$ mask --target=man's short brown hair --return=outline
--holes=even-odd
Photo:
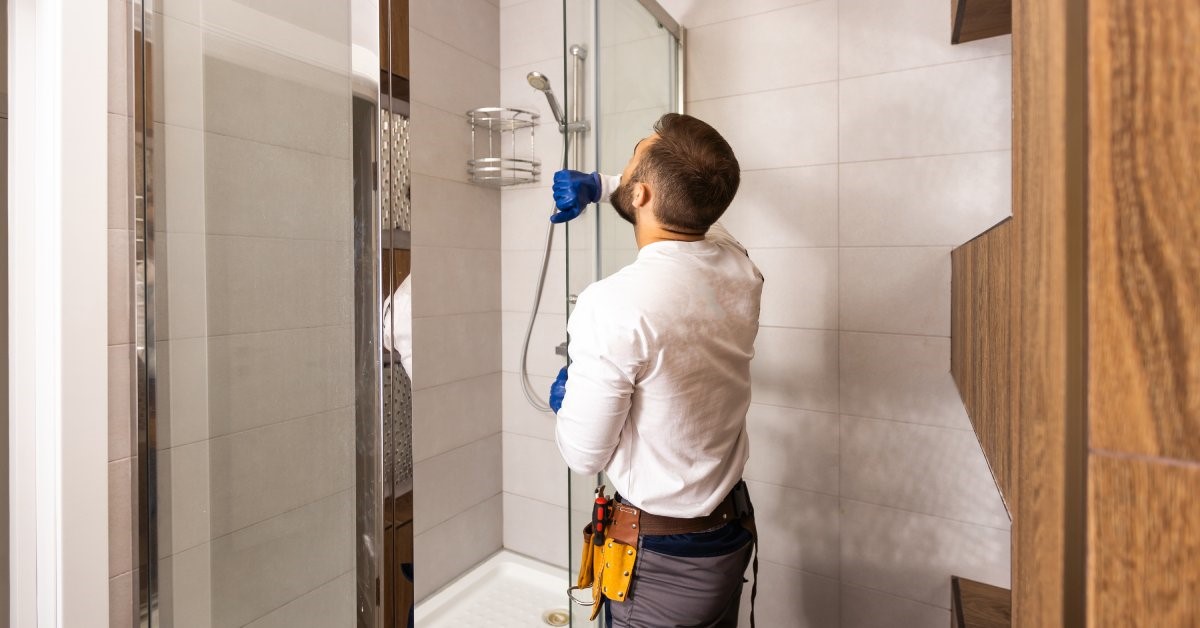
[[[633,176],[653,184],[656,197],[655,216],[664,227],[680,232],[702,234],[718,220],[733,200],[740,183],[740,166],[732,149],[725,139],[710,125],[694,117],[682,114],[669,113],[662,116],[653,127],[659,138],[647,148]]]

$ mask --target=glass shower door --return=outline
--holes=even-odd
[[[663,13],[653,0],[564,0],[564,57],[570,66],[573,46],[590,41],[589,52],[584,70],[590,79],[584,81],[583,116],[591,125],[583,140],[583,159],[572,168],[586,171],[595,170],[612,175],[620,175],[639,140],[652,133],[653,124],[662,114],[681,110],[680,76],[682,52],[681,40],[654,15]],[[573,298],[594,281],[602,279],[635,260],[637,252],[632,226],[619,217],[608,203],[592,206],[578,219],[568,223],[567,272],[568,316],[573,308]],[[614,490],[605,477],[570,473],[568,485],[571,585],[577,575],[582,551],[582,529],[590,520],[596,485],[607,484],[606,493]],[[589,609],[572,604],[571,625],[577,627],[598,625],[588,621]],[[568,67],[568,82],[574,78]],[[591,594],[580,591],[581,599]]]
[[[197,627],[283,626],[325,628],[355,625],[355,230],[352,204],[350,3],[304,0],[245,2],[241,0],[142,0],[135,10],[138,29],[138,193],[137,220],[140,443],[139,532],[141,625]]]

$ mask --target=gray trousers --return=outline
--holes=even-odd
[[[736,628],[739,617],[739,604],[742,592],[743,577],[751,557],[753,546],[751,542],[727,554],[700,557],[667,555],[643,548],[643,540],[639,540],[639,550],[628,598],[625,602],[607,604],[612,628]]]

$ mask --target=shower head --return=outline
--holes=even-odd
[[[546,97],[554,117],[560,128],[565,127],[565,121],[561,109],[552,89],[549,79],[544,75],[539,72],[534,71],[527,74],[527,79],[530,85],[535,89],[544,93]]]

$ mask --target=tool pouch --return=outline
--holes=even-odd
[[[598,614],[604,598],[617,602],[623,602],[627,598],[637,556],[636,533],[633,538],[633,545],[623,541],[629,541],[628,536],[620,540],[613,537],[606,538],[600,546],[595,545],[595,535],[592,524],[588,524],[583,531],[583,546],[579,572],[576,584],[579,589],[591,587],[594,602],[589,620],[594,620]]]

